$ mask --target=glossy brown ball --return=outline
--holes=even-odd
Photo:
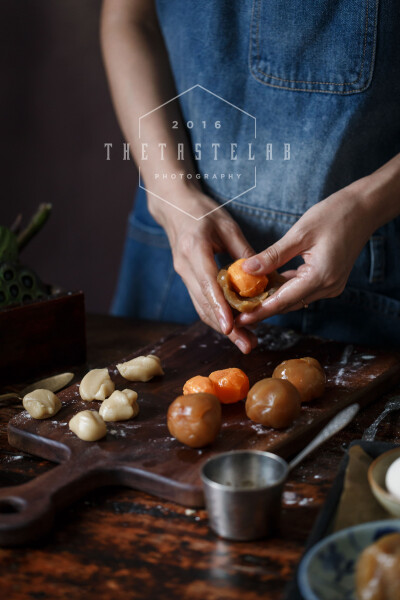
[[[301,402],[308,402],[323,395],[325,388],[326,377],[322,367],[318,361],[311,357],[303,357],[305,358],[287,360],[283,362],[275,368],[272,377],[290,381],[296,388],[300,394]]]
[[[289,382],[281,379],[267,378],[257,382],[250,390],[248,394],[245,407],[247,416],[253,421],[262,425],[278,429],[284,428],[290,426],[299,415],[301,410],[301,403],[299,394],[295,387]]]
[[[167,417],[167,423],[170,434],[184,444],[193,448],[199,448],[212,443],[219,433],[221,426],[221,405],[217,397],[211,394],[205,393],[198,393],[179,396],[173,401],[169,407]]]

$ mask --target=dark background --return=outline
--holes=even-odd
[[[136,189],[137,177],[133,162],[123,161],[123,138],[113,111],[100,52],[99,33],[100,0],[0,0],[0,161],[1,169],[0,224],[10,225],[20,211],[27,220],[40,202],[52,202],[53,214],[43,230],[22,254],[23,261],[36,270],[43,280],[70,290],[82,289],[85,293],[87,309],[92,312],[108,312],[116,281],[124,240],[127,218]],[[111,161],[105,161],[104,142],[113,142]]]

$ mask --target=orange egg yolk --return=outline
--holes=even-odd
[[[228,268],[228,280],[232,289],[240,295],[244,297],[253,297],[265,291],[268,284],[268,277],[265,275],[253,275],[245,272],[242,268],[242,264],[247,259],[239,259]]]

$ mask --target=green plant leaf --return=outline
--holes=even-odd
[[[9,229],[4,226],[0,226],[0,261],[4,261],[15,262],[18,260],[18,244],[16,235]]]

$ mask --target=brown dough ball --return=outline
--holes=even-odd
[[[400,533],[394,533],[385,536],[369,546],[363,551],[358,560],[356,568],[356,588],[358,600],[399,600],[400,596]]]
[[[325,388],[325,374],[322,367],[318,361],[311,357],[303,357],[305,358],[287,360],[283,362],[275,368],[272,377],[290,381],[296,388],[300,394],[301,402],[308,402],[323,395]]]
[[[317,359],[316,359],[312,357],[304,357],[300,360],[306,361],[305,362],[312,366],[316,367],[318,369],[323,373],[324,373],[323,367],[322,366]]]
[[[183,395],[178,397],[173,401],[168,410],[167,421],[168,428],[171,435],[183,443],[193,448],[199,448],[212,443],[219,433],[221,426],[221,405],[217,397],[211,394],[205,393]]]
[[[262,425],[279,429],[290,426],[299,415],[301,410],[301,405],[299,393],[291,383],[282,379],[267,378],[257,382],[249,391],[247,398],[245,407],[247,416],[253,421]]]

